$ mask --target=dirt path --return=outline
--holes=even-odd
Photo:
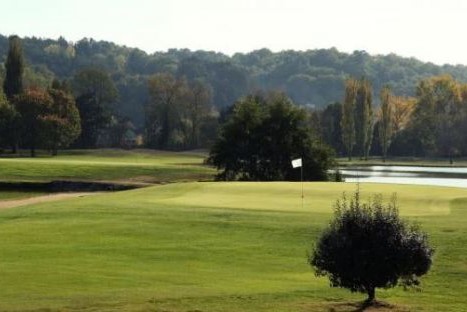
[[[56,201],[64,199],[71,198],[82,197],[94,194],[98,194],[98,192],[83,192],[79,193],[62,193],[52,194],[34,197],[23,199],[12,200],[8,200],[0,201],[0,209],[14,208],[15,207],[33,204],[40,203]]]

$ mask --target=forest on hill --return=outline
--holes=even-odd
[[[62,80],[72,79],[83,68],[99,68],[110,74],[119,94],[114,106],[116,115],[130,118],[137,128],[144,127],[144,105],[149,101],[148,78],[157,73],[169,73],[176,77],[185,77],[190,81],[199,80],[209,87],[212,93],[211,103],[219,111],[230,106],[240,97],[258,90],[279,90],[284,92],[296,103],[317,108],[323,108],[327,105],[336,101],[342,101],[344,96],[344,82],[347,77],[365,77],[372,82],[375,94],[378,94],[384,85],[389,85],[396,96],[413,96],[418,82],[423,79],[447,73],[460,82],[467,82],[467,67],[462,65],[448,65],[440,66],[430,63],[424,63],[414,58],[404,58],[393,54],[372,56],[364,51],[355,51],[351,54],[343,53],[334,48],[303,51],[285,51],[274,53],[267,49],[256,50],[249,53],[237,53],[232,56],[210,51],[191,51],[187,49],[176,49],[150,54],[138,49],[118,45],[110,42],[85,39],[72,43],[63,38],[56,40],[31,37],[21,39],[27,66],[25,68],[25,84],[44,87],[49,86],[54,78]],[[8,37],[0,35],[0,71],[4,71],[4,64],[8,50]],[[379,104],[376,95],[374,103]],[[5,74],[0,72],[1,78]]]

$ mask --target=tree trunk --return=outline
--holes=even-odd
[[[375,298],[375,287],[369,287],[367,290],[368,297],[366,301],[367,303],[371,303],[374,302]]]

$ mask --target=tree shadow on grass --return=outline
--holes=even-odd
[[[366,301],[361,302],[355,302],[335,303],[330,306],[328,310],[330,312],[405,312],[410,311],[406,309],[406,308],[394,305],[381,301],[375,301],[370,303]]]

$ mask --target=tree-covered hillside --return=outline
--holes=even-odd
[[[53,78],[69,79],[83,68],[96,67],[109,72],[119,92],[116,109],[116,113],[122,117],[130,117],[138,128],[144,123],[144,105],[148,100],[147,82],[149,77],[156,73],[167,72],[179,77],[184,76],[190,81],[201,80],[212,89],[212,104],[219,109],[229,106],[241,96],[258,89],[278,89],[286,92],[296,103],[321,107],[333,102],[342,100],[344,95],[344,78],[351,76],[357,77],[364,76],[372,82],[376,95],[384,84],[390,84],[395,95],[413,95],[417,82],[421,79],[445,73],[452,75],[456,80],[467,82],[467,67],[446,65],[442,66],[421,62],[413,58],[403,58],[393,54],[372,56],[363,51],[356,51],[351,54],[342,53],[335,49],[326,49],[302,51],[285,51],[274,53],[266,49],[257,50],[246,54],[240,53],[231,56],[209,51],[171,50],[149,54],[137,49],[117,45],[110,42],[83,39],[74,43],[68,42],[63,37],[57,40],[33,38],[23,38],[22,42],[27,65],[25,71],[26,85],[50,85]],[[8,48],[8,38],[0,35],[0,59],[2,72]]]

